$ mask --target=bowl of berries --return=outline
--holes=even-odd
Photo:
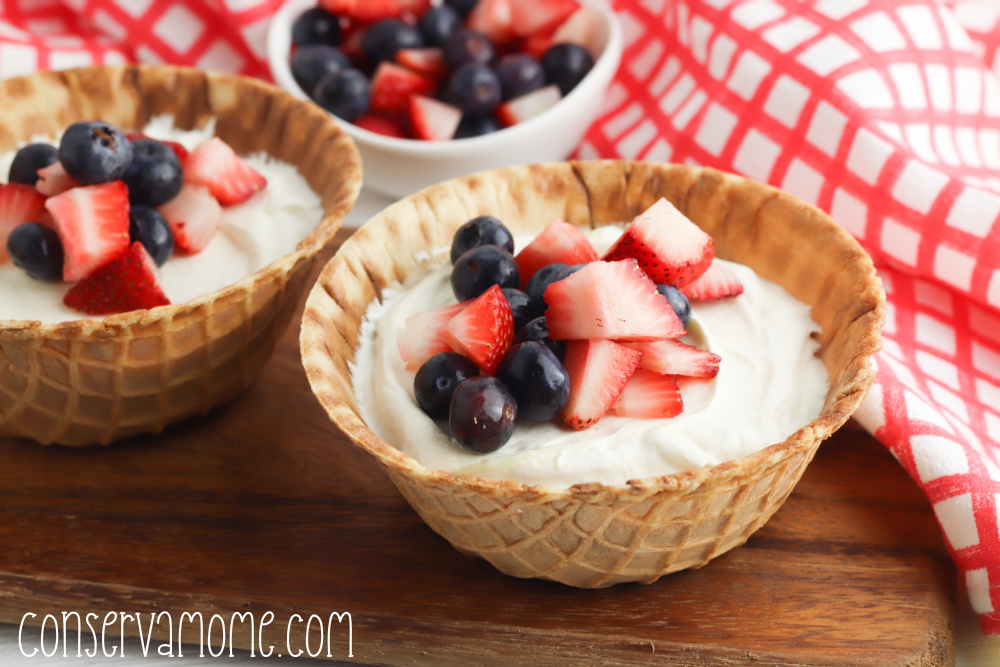
[[[91,445],[154,431],[233,398],[253,381],[294,313],[317,255],[339,227],[361,188],[361,163],[355,145],[327,113],[268,84],[238,76],[173,67],[131,66],[44,72],[0,82],[0,94],[10,102],[0,114],[0,374],[0,436],[30,438],[44,444]]]
[[[311,99],[334,115],[358,145],[366,166],[365,186],[400,198],[439,181],[502,166],[566,159],[603,105],[603,98],[620,62],[623,39],[617,16],[600,0],[446,0],[433,6],[430,0],[381,0],[377,2],[335,0],[288,0],[272,19],[268,37],[268,58],[275,81],[284,89],[304,99]]]

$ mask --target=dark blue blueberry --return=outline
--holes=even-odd
[[[496,451],[508,442],[515,428],[518,411],[516,400],[507,387],[495,377],[485,376],[477,376],[461,381],[452,395],[449,418],[449,424],[454,438],[464,447],[474,452],[485,453]]]
[[[326,75],[342,71],[351,67],[350,62],[346,55],[338,49],[327,45],[316,45],[299,48],[292,57],[291,68],[293,76],[302,90],[308,94],[312,94],[316,86]]]
[[[687,328],[691,317],[691,308],[690,303],[686,296],[673,286],[666,284],[656,284],[657,292],[665,296],[685,328]]]
[[[133,142],[133,158],[123,176],[123,180],[128,188],[130,205],[135,206],[144,206],[157,207],[173,199],[179,192],[184,182],[183,168],[177,155],[168,145],[155,140],[141,139]]]
[[[523,291],[515,288],[508,287],[501,290],[505,296],[512,311],[514,331],[518,331],[531,320],[533,316],[530,299]]]
[[[507,386],[517,402],[519,418],[537,421],[547,421],[558,415],[565,406],[569,396],[569,376],[565,368],[553,352],[541,342],[531,341],[514,345],[507,351],[497,367],[496,377]]]
[[[520,279],[518,266],[511,255],[505,249],[492,245],[487,245],[474,248],[463,254],[454,264],[451,276],[451,285],[456,298],[460,302],[475,298],[494,285],[505,287],[518,287]]]
[[[550,338],[547,327],[546,318],[542,316],[529,321],[524,327],[517,331],[511,345],[531,341],[536,341],[542,343],[552,351],[561,362],[565,355],[566,345],[566,341],[556,341]]]
[[[317,104],[338,117],[346,121],[352,121],[361,116],[367,111],[370,103],[371,87],[369,80],[363,73],[356,69],[350,68],[324,77],[315,88],[313,97]]]
[[[17,183],[34,186],[38,179],[37,171],[58,161],[58,151],[56,147],[51,145],[38,143],[25,146],[18,150],[10,167],[8,179],[8,183]]]
[[[430,9],[419,19],[418,26],[426,46],[433,47],[442,47],[446,40],[457,30],[461,28],[462,19],[453,9],[444,6]]]
[[[452,139],[461,139],[477,137],[497,131],[502,128],[498,121],[494,118],[492,114],[475,114],[465,113]]]
[[[554,263],[542,267],[535,272],[529,280],[526,286],[525,291],[531,301],[532,319],[543,315],[548,308],[542,296],[549,285],[560,280],[560,274],[569,267],[563,263]]]
[[[111,124],[101,121],[76,122],[68,127],[62,136],[58,152],[60,162],[67,173],[82,185],[93,185],[118,180],[123,176],[132,159],[133,151],[131,142],[121,130]]]
[[[365,31],[362,37],[361,46],[367,58],[373,63],[381,61],[394,61],[397,53],[400,49],[422,48],[424,44],[423,38],[418,30],[398,19],[385,19],[374,24]]]
[[[320,7],[314,7],[302,12],[292,25],[292,42],[299,47],[323,44],[321,45],[337,46],[341,40],[341,31],[339,18]]]
[[[569,266],[560,273],[557,280],[562,280],[583,268],[587,264],[577,264]]]
[[[447,101],[465,112],[479,113],[492,111],[501,101],[501,92],[499,78],[488,66],[477,63],[467,63],[456,70],[447,84],[445,96]]]
[[[497,218],[490,216],[480,216],[470,220],[461,226],[454,234],[450,257],[453,264],[462,255],[473,248],[485,245],[494,245],[505,249],[508,253],[513,254],[514,248],[514,240],[509,230]]]
[[[130,243],[140,242],[158,266],[162,266],[172,255],[174,250],[174,236],[168,222],[162,214],[154,208],[147,206],[132,206],[129,211],[130,229]]]
[[[7,239],[7,250],[14,264],[26,272],[31,278],[46,282],[57,282],[63,279],[63,246],[56,232],[38,223],[30,222],[16,227]]]
[[[450,8],[463,18],[467,17],[474,7],[478,4],[479,0],[444,0],[444,5]]]
[[[500,81],[504,100],[520,97],[541,88],[545,85],[545,73],[539,61],[529,54],[518,53],[507,55],[501,58],[496,70]]]
[[[453,33],[444,43],[442,47],[445,63],[449,70],[453,71],[465,64],[470,63],[488,64],[494,59],[495,49],[491,41],[484,34],[468,29],[462,29]]]
[[[594,65],[594,61],[591,55],[582,47],[576,44],[567,42],[558,44],[550,48],[541,59],[541,64],[545,72],[546,79],[549,83],[557,85],[564,96],[568,94],[586,75]]]
[[[435,420],[448,420],[451,398],[455,389],[463,380],[480,374],[479,370],[472,360],[456,352],[441,352],[430,357],[418,370],[414,379],[414,392],[418,405],[430,417]]]

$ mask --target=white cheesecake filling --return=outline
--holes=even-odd
[[[246,202],[224,208],[218,233],[201,253],[190,255],[177,251],[160,269],[163,289],[173,304],[180,304],[232,284],[295,250],[297,244],[313,230],[323,217],[321,201],[295,167],[262,153],[244,158],[253,168],[267,179],[267,187]],[[63,305],[63,298],[73,283],[47,283],[35,280],[9,262],[0,266],[0,320],[26,320],[55,323],[89,317]],[[200,130],[185,131],[174,128],[172,116],[161,116],[153,119],[141,132],[151,138],[178,142],[190,150],[214,134],[214,120]],[[16,151],[0,155],[0,179],[5,183]],[[37,137],[31,141],[58,144],[58,139]]]
[[[671,419],[641,419],[606,416],[589,429],[575,432],[559,422],[519,422],[510,441],[498,451],[483,455],[464,450],[419,409],[413,393],[414,372],[406,370],[395,342],[405,329],[405,319],[418,312],[456,302],[450,286],[450,267],[445,249],[436,257],[446,264],[414,272],[404,284],[385,290],[382,301],[372,302],[366,313],[351,376],[362,416],[373,433],[433,469],[559,487],[592,482],[614,485],[628,480],[710,468],[780,442],[819,415],[829,385],[826,370],[816,355],[818,344],[811,335],[820,329],[811,319],[808,307],[788,294],[782,287],[758,277],[749,267],[723,262],[743,282],[745,293],[735,298],[693,304],[693,319],[685,341],[717,352],[722,358],[719,374],[712,380],[681,380],[685,412]],[[622,229],[605,226],[589,236],[598,253],[609,247]],[[517,239],[519,248],[531,239]]]

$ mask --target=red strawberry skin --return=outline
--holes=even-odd
[[[443,57],[443,49],[434,47],[427,48],[403,49],[397,52],[396,61],[401,65],[419,73],[438,79],[446,79],[449,73]]]
[[[469,14],[466,24],[468,28],[486,35],[495,44],[503,44],[516,38],[513,23],[511,0],[480,0]]]
[[[574,0],[510,0],[511,12],[511,19],[514,32],[522,38],[536,33],[554,30],[558,26],[579,8],[579,4]]]
[[[85,314],[102,316],[143,309],[147,309],[170,304],[160,285],[153,261],[140,242],[136,242],[127,248],[119,257],[104,265],[72,287],[64,298],[65,305]]]
[[[410,137],[404,122],[394,117],[371,114],[366,114],[354,120],[354,125],[374,133],[389,137],[400,138],[405,139]]]
[[[744,287],[733,272],[718,262],[713,262],[702,276],[697,280],[679,289],[690,301],[701,301],[712,300],[736,296],[743,293]]]
[[[45,210],[45,199],[33,186],[14,183],[0,185],[0,265],[9,260],[7,249],[7,240],[13,230],[25,222],[40,222]]]
[[[574,340],[568,342],[564,362],[570,381],[569,399],[562,414],[564,420],[572,429],[581,430],[588,428],[599,421],[615,402],[638,366],[641,358],[640,352],[608,340]]]
[[[676,376],[664,375],[645,369],[640,366],[627,382],[610,411],[617,416],[647,419],[675,417],[683,411],[683,403]]]
[[[500,287],[495,284],[470,303],[463,311],[456,315],[445,325],[442,336],[451,349],[470,358],[485,374],[493,375],[497,366],[509,347],[514,335],[513,324],[513,317],[509,304]]]
[[[418,370],[421,365],[434,354],[452,349],[442,336],[445,324],[467,307],[472,301],[467,301],[417,313],[406,319],[404,331],[397,340],[397,346],[408,370]]]
[[[623,342],[627,346],[643,353],[640,367],[661,374],[703,378],[713,378],[718,374],[721,358],[718,354],[686,344],[676,340],[664,340],[651,342]]]
[[[432,78],[417,73],[389,62],[384,61],[378,67],[373,77],[372,82],[370,108],[372,112],[407,116],[409,109],[409,96],[416,95],[433,96],[438,86],[438,82]]]
[[[225,206],[242,203],[267,186],[267,180],[258,173],[226,143],[217,137],[213,137],[198,145],[188,156],[184,164],[185,183],[205,185],[221,205]]]
[[[523,290],[534,273],[542,267],[552,263],[580,264],[599,260],[598,255],[582,231],[575,226],[558,219],[549,225],[527,246],[514,257],[520,271],[521,289]]]
[[[123,253],[130,246],[129,229],[129,206],[127,186],[121,181],[114,181],[106,184],[73,188],[61,194],[49,198],[44,205],[53,217],[53,223],[63,245],[64,255],[64,280],[70,282],[83,279],[95,270]]]
[[[170,225],[178,248],[191,254],[199,253],[209,244],[216,234],[222,214],[222,208],[206,187],[201,185],[185,183],[176,197],[158,208]]]

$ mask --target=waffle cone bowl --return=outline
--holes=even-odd
[[[159,432],[170,423],[204,412],[245,390],[268,358],[306,289],[308,275],[319,250],[332,238],[356,200],[361,184],[361,162],[355,146],[328,114],[265,83],[241,77],[174,67],[127,66],[40,73],[0,82],[0,152],[10,151],[34,135],[56,136],[74,121],[101,119],[127,130],[140,130],[154,115],[173,114],[176,128],[197,129],[216,117],[216,134],[240,154],[263,152],[295,166],[323,202],[324,218],[293,252],[238,282],[185,303],[125,313],[98,320],[86,319],[55,324],[0,319],[0,436],[31,438],[43,444],[92,445],[146,432]]]
[[[619,161],[548,164],[486,172],[435,185],[388,208],[356,233],[327,265],[308,300],[301,335],[302,355],[312,389],[334,423],[382,464],[397,487],[428,525],[462,552],[484,558],[507,575],[546,578],[582,588],[603,587],[623,582],[651,583],[665,574],[701,565],[746,541],[785,501],[821,443],[848,419],[873,383],[870,356],[881,347],[880,330],[885,314],[884,294],[869,257],[853,239],[821,211],[771,187],[709,169]],[[585,228],[630,220],[663,196],[714,237],[717,256],[745,264],[812,307],[812,317],[820,326],[820,355],[831,382],[820,416],[788,437],[744,458],[723,463],[711,469],[633,480],[617,487],[587,482],[565,489],[431,470],[375,435],[362,421],[349,374],[364,312],[386,287],[404,279],[431,250],[449,246],[455,229],[472,217],[487,214],[500,218],[516,235],[537,232],[557,217]]]

